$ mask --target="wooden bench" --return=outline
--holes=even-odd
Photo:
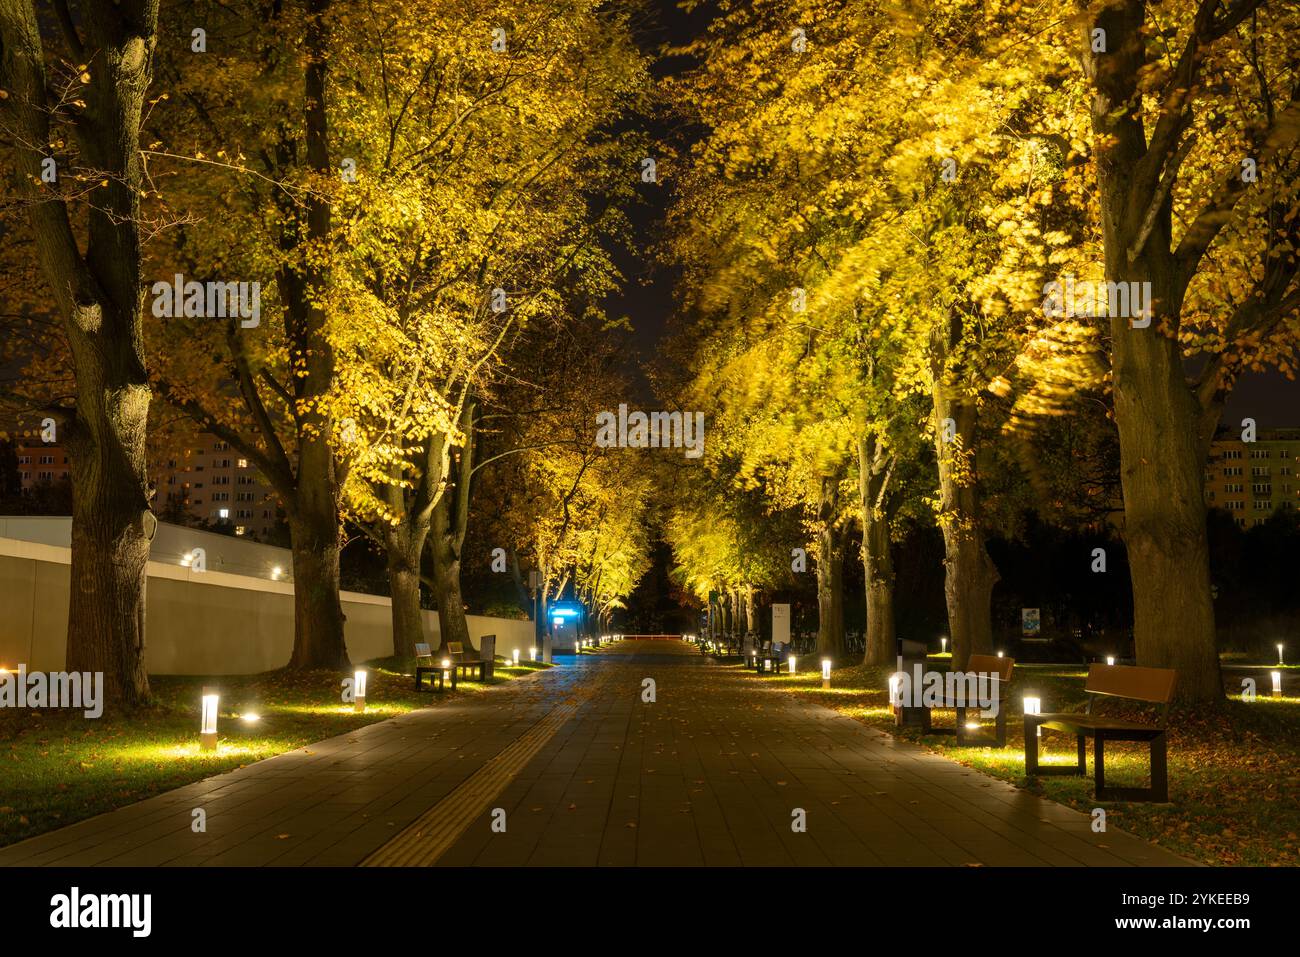
[[[930,724],[930,708],[925,709],[923,728],[924,733],[955,734],[958,745],[967,746],[990,745],[1001,748],[1006,745],[1006,704],[1009,699],[1009,689],[1015,662],[1012,658],[972,654],[963,673],[988,676],[989,681],[997,683],[997,708],[994,724],[995,729],[993,738],[970,733],[975,729],[967,729],[967,714],[973,710],[977,712],[981,710],[970,702],[945,695],[943,702],[935,707],[955,710],[955,724],[953,728],[932,728]]]
[[[450,661],[450,669],[452,674],[453,690],[456,686],[458,675],[467,677],[473,673],[477,673],[478,681],[486,681],[488,676],[488,667],[486,662],[480,658],[467,658],[464,651],[463,644],[459,642],[450,642],[446,645]]]
[[[755,654],[754,661],[755,668],[758,673],[773,676],[780,673],[782,659],[786,656],[787,649],[779,643],[766,642],[760,651]]]
[[[1104,801],[1143,801],[1166,802],[1168,797],[1166,726],[1168,707],[1173,695],[1176,673],[1169,669],[1091,664],[1085,690],[1089,694],[1087,711],[1025,715],[1025,771],[1027,777],[1064,774],[1086,776],[1086,737],[1094,738],[1095,798]],[[1143,741],[1149,743],[1151,784],[1149,788],[1108,787],[1105,780],[1104,745],[1108,741]],[[1039,727],[1077,735],[1077,766],[1040,766],[1038,762],[1038,731]],[[1159,705],[1159,718],[1154,724],[1106,717],[1094,712],[1094,701],[1100,695]]]
[[[419,661],[424,660],[432,661],[432,653],[428,644],[418,643],[416,647],[415,688],[417,692],[423,691],[423,676],[427,674],[430,676],[429,685],[430,692],[436,689],[440,692],[444,690],[444,681],[446,674],[443,668],[432,665],[421,665]]]

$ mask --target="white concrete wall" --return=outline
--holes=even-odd
[[[208,572],[197,572],[174,561],[149,560],[146,600],[146,668],[153,674],[248,674],[284,667],[290,658],[293,636],[293,587],[289,582],[215,570],[212,550],[208,551]],[[48,541],[25,541],[0,536],[0,666],[46,671],[64,668],[71,551],[65,544],[48,544],[59,540],[57,526],[46,523],[34,536]],[[389,598],[344,591],[342,597],[347,648],[353,663],[393,654]],[[532,622],[469,615],[467,624],[476,647],[481,634],[497,634],[496,653],[508,655],[517,646],[525,657],[534,639]],[[436,645],[439,631],[436,612],[424,611],[426,635]],[[240,555],[243,567],[273,567],[251,551]],[[14,519],[0,519],[0,531],[29,532]],[[263,549],[271,547],[235,540],[234,545]],[[193,535],[221,539],[227,537],[194,531]],[[191,546],[208,547],[208,542],[195,538]],[[180,554],[171,541],[164,548]]]

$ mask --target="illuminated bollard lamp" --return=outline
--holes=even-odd
[[[217,747],[217,725],[219,696],[216,688],[204,687],[201,700],[201,715],[200,748],[205,751],[215,751]]]
[[[354,677],[354,711],[357,713],[363,713],[366,709],[366,694],[367,672],[363,670],[356,670]]]

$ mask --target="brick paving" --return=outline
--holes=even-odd
[[[418,858],[424,829],[438,830],[439,801],[472,799],[482,806],[432,846],[437,865],[541,866],[844,865],[1180,866],[1188,861],[1121,831],[1093,834],[1087,816],[975,772],[806,700],[757,688],[746,676],[713,665],[680,642],[628,642],[487,692],[371,726],[204,781],[0,850],[0,865],[200,865],[341,866]],[[545,732],[540,748],[510,748],[539,724]],[[191,810],[207,811],[207,833],[191,832]],[[642,701],[642,680],[655,679],[655,702]],[[506,832],[491,829],[493,808],[505,811]],[[791,830],[795,808],[806,814],[806,833]]]

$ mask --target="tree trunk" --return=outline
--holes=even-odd
[[[386,553],[390,592],[394,655],[401,659],[414,658],[416,644],[425,643],[424,625],[420,599],[421,595],[420,563],[427,531],[411,527],[409,524],[386,529]]]
[[[440,648],[445,649],[450,642],[460,642],[466,653],[472,649],[461,590],[460,577],[461,552],[467,529],[473,468],[474,439],[473,402],[467,399],[462,406],[460,425],[466,443],[459,453],[453,473],[455,488],[449,488],[439,499],[432,512],[428,542],[433,568],[432,580],[440,626]]]
[[[139,153],[139,131],[144,101],[151,83],[158,14],[158,0],[132,0],[88,7],[78,21],[63,26],[67,41],[90,77],[80,94],[84,104],[72,128],[87,179],[103,181],[86,207],[86,254],[80,250],[65,200],[42,185],[42,162],[64,135],[51,130],[41,28],[33,3],[9,0],[0,4],[0,88],[5,90],[3,123],[13,134],[17,187],[26,201],[38,258],[59,309],[72,354],[76,387],[75,410],[67,422],[67,408],[57,410],[64,423],[73,487],[72,550],[66,668],[104,673],[108,701],[133,706],[148,700],[149,690],[144,664],[146,564],[153,525],[149,511],[145,457],[149,388],[143,352],[140,211],[143,176]]]
[[[976,401],[951,379],[945,358],[961,338],[961,318],[954,309],[932,337],[933,386],[932,393],[936,422],[935,439],[940,498],[938,518],[945,545],[945,593],[954,668],[964,668],[971,654],[993,654],[991,595],[999,576],[986,548],[979,499],[975,452],[978,422]]]
[[[331,236],[332,209],[328,196],[315,191],[306,198],[306,237],[300,235],[296,209],[290,211],[289,222],[280,240],[287,260],[276,277],[286,310],[286,329],[290,332],[291,356],[299,373],[293,377],[298,447],[295,489],[288,502],[295,574],[295,644],[289,667],[295,669],[333,669],[349,667],[339,593],[340,480],[332,442],[332,423],[325,408],[335,383],[335,355],[328,333],[328,317],[322,301],[331,285],[328,269],[317,251]],[[330,0],[309,0],[305,34],[304,126],[307,166],[318,176],[332,175],[326,103],[328,28],[325,16]]]
[[[460,558],[446,535],[437,535],[438,520],[435,516],[435,533],[430,536],[433,575],[432,580],[440,628],[440,650],[446,653],[449,643],[458,642],[467,654],[472,647],[460,584]],[[445,507],[440,503],[435,512]]]
[[[132,707],[147,701],[150,691],[144,664],[146,571],[149,549],[146,527],[157,524],[147,513],[144,470],[144,439],[148,400],[147,390],[133,387],[95,389],[83,365],[78,372],[77,424],[68,439],[73,489],[72,549],[66,666],[69,671],[104,672],[107,699]]]
[[[823,477],[821,487],[819,510],[820,525],[818,534],[817,579],[819,615],[817,649],[818,654],[835,658],[842,656],[844,648],[843,585],[843,536],[838,527],[838,477]]]
[[[1149,316],[1120,315],[1111,307],[1112,366],[1115,418],[1119,435],[1126,539],[1134,604],[1134,630],[1138,664],[1177,670],[1176,695],[1190,703],[1218,700],[1223,696],[1211,593],[1203,483],[1204,459],[1198,435],[1202,409],[1188,385],[1176,332],[1189,269],[1171,251],[1171,203],[1167,195],[1151,210],[1155,190],[1133,188],[1140,168],[1147,171],[1148,136],[1135,112],[1137,75],[1145,69],[1143,45],[1145,2],[1127,0],[1098,10],[1095,23],[1117,41],[1106,55],[1085,54],[1085,65],[1096,82],[1091,116],[1099,145],[1097,166],[1106,281],[1147,283]]]
[[[339,594],[340,589],[338,516],[334,507],[305,512],[301,501],[289,518],[293,561],[295,612],[294,646],[288,668],[301,670],[322,669],[339,670],[348,668],[350,664],[344,638],[344,621]]]
[[[890,504],[895,500],[887,486],[891,479],[890,466],[882,461],[883,455],[879,442],[872,436],[859,441],[859,472],[863,534],[862,557],[864,570],[866,609],[866,631],[864,663],[870,665],[888,665],[895,661],[897,651],[893,596],[894,576],[890,540]]]

